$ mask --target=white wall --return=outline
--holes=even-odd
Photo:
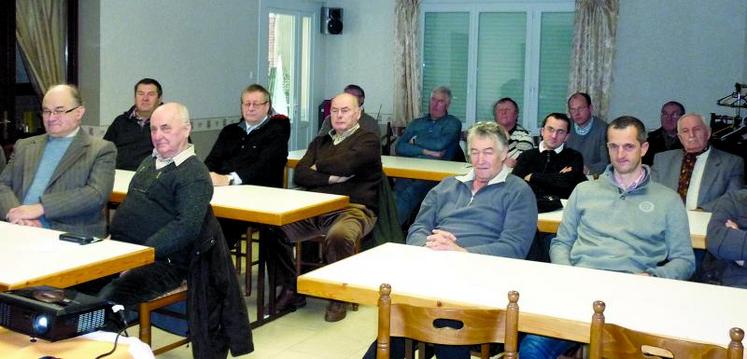
[[[153,77],[163,85],[164,100],[183,102],[189,109],[193,118],[239,116],[239,96],[243,88],[257,79],[257,0],[184,1],[180,0],[130,0],[126,1],[108,0],[82,0],[80,5],[81,47],[80,80],[84,98],[90,104],[87,123],[106,125],[133,104],[133,84],[143,77]]]
[[[747,53],[747,0],[718,0],[712,1],[690,0],[669,1],[663,0],[620,0],[620,13],[617,37],[617,47],[614,65],[614,81],[611,89],[610,118],[625,114],[633,115],[644,121],[649,129],[658,128],[660,107],[666,100],[675,99],[684,104],[688,112],[698,112],[708,117],[711,112],[733,115],[732,109],[717,106],[716,101],[734,90],[734,83],[745,79],[747,72],[745,57]]]
[[[394,95],[393,90],[394,16],[394,0],[337,0],[324,3],[329,7],[340,7],[344,9],[343,19],[344,29],[342,35],[324,35],[325,51],[324,57],[325,71],[324,97],[329,98],[340,92],[347,84],[354,83],[360,85],[366,92],[365,108],[368,113],[375,117],[381,107],[380,123],[386,123],[392,112]]]

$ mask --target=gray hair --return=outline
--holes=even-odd
[[[431,97],[437,93],[445,94],[447,96],[449,103],[451,102],[452,98],[452,94],[451,89],[445,86],[438,86],[433,89],[431,93]]]
[[[700,114],[696,113],[687,113],[683,115],[677,120],[677,131],[679,132],[680,128],[680,124],[682,120],[686,117],[695,117],[700,120],[701,124],[702,122],[710,134],[711,130],[709,123],[706,121],[704,116]]]
[[[468,129],[467,138],[467,142],[468,152],[474,137],[489,138],[495,142],[498,148],[497,149],[501,151],[507,150],[509,141],[507,132],[499,125],[493,121],[487,121],[483,122],[477,122]]]

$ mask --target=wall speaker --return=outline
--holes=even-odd
[[[321,19],[320,23],[321,27],[321,33],[326,34],[337,35],[342,34],[343,30],[343,8],[334,8],[322,7],[321,12]]]

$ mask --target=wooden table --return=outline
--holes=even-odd
[[[264,225],[280,226],[334,211],[344,208],[349,204],[349,198],[345,196],[278,188],[248,185],[226,186],[215,187],[213,196],[210,203],[217,217],[237,220]],[[110,200],[114,202],[121,202],[126,195],[129,183],[134,175],[133,171],[116,170],[114,187]],[[264,286],[258,286],[257,301],[257,322],[253,325],[257,326],[275,318],[265,320],[264,307]],[[265,253],[260,249],[258,277],[264,278]],[[275,289],[271,280],[269,294],[270,298],[274,298]],[[275,302],[271,299],[269,310],[273,312]]]
[[[467,174],[471,168],[470,163],[406,157],[394,156],[381,156],[383,169],[386,175],[390,177],[405,178],[423,180],[440,181],[449,176]],[[306,149],[289,152],[287,163],[287,167],[294,168],[306,152]]]
[[[113,349],[114,333],[104,332],[96,332],[73,338],[52,342],[40,339],[35,339],[23,334],[0,328],[0,353],[4,359],[32,359],[43,358],[49,355],[62,358],[94,358]],[[119,337],[116,351],[106,359],[154,358],[149,346],[141,342],[138,338],[134,337]]]
[[[747,311],[743,308],[747,300],[747,290],[598,270],[459,252],[441,252],[419,247],[388,243],[303,275],[298,278],[298,291],[308,295],[372,305],[377,304],[379,284],[391,283],[393,302],[435,306],[440,305],[463,307],[505,308],[507,301],[506,293],[510,290],[520,291],[519,331],[528,332],[588,343],[593,300],[604,300],[607,305],[605,313],[608,323],[614,323],[636,330],[689,340],[726,346],[729,341],[728,331],[732,327],[747,328]]]
[[[693,249],[706,249],[706,238],[707,226],[711,216],[711,212],[695,211],[687,211],[692,245]],[[562,219],[562,214],[563,210],[561,209],[552,212],[540,213],[538,216],[538,221],[537,226],[539,231],[547,233],[557,233],[558,228]]]
[[[108,240],[84,245],[58,240],[60,231],[16,225],[0,221],[1,242],[3,247],[0,253],[0,291],[4,291],[42,285],[46,285],[64,288],[154,262],[154,252],[153,248],[118,241]]]

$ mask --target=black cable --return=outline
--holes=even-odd
[[[126,337],[129,337],[127,330],[127,322],[126,317],[124,313],[124,307],[120,305],[112,305],[112,312],[118,314],[120,320],[119,324],[121,324],[121,329],[117,333],[114,343],[113,348],[109,352],[99,355],[94,359],[99,359],[110,355],[116,351],[117,346],[118,342],[118,338],[124,333]],[[111,318],[113,322],[116,318]]]
[[[122,332],[126,330],[126,328],[121,330],[117,333],[117,334],[115,338],[114,344],[112,349],[108,352],[100,355],[95,358],[95,359],[99,359],[110,355],[116,351],[117,346],[118,342],[118,338],[119,338]]]

